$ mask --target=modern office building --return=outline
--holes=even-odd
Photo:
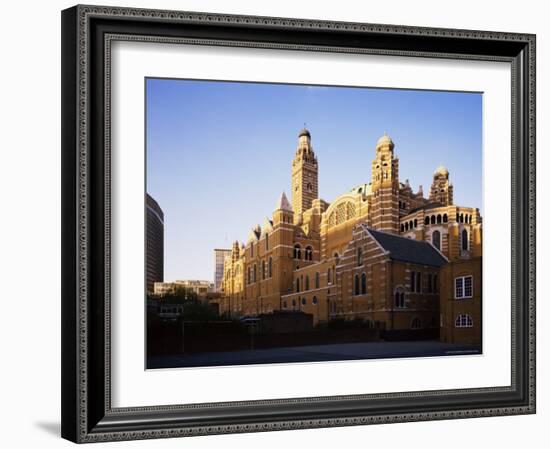
[[[146,194],[146,287],[147,293],[154,293],[154,282],[162,282],[164,278],[164,214],[157,201],[148,194]]]
[[[231,257],[232,249],[214,249],[214,262],[215,266],[214,277],[214,288],[215,292],[220,292],[221,288],[221,285],[223,277],[224,263],[226,257]]]

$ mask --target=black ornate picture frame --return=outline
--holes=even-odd
[[[523,34],[260,17],[78,5],[62,12],[62,437],[75,442],[89,442],[356,425],[535,413],[535,35]],[[293,398],[286,399],[121,408],[111,407],[111,377],[110,216],[110,131],[110,44],[117,40],[135,40],[143,42],[230,46],[253,48],[406,56],[470,60],[504,61],[511,64],[512,235],[511,386],[481,388]]]

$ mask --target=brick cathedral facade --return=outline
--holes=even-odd
[[[478,208],[455,205],[448,170],[442,166],[435,170],[428,198],[424,197],[422,187],[414,193],[408,181],[399,182],[399,162],[392,139],[385,134],[377,141],[371,168],[371,182],[359,185],[329,203],[318,197],[318,161],[312,145],[310,132],[305,129],[300,132],[291,171],[291,202],[283,192],[271,216],[251,230],[246,243],[234,242],[230,256],[225,258],[220,313],[230,317],[254,316],[281,311],[302,311],[313,315],[314,324],[339,319],[361,319],[369,326],[390,330],[438,328],[442,341],[480,344],[481,338],[481,289],[482,221]]]

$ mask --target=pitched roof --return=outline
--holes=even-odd
[[[292,207],[291,207],[289,202],[287,198],[285,193],[283,192],[277,204],[276,209],[279,210],[283,210],[292,211]]]
[[[412,239],[384,232],[378,231],[368,228],[368,231],[372,236],[384,249],[390,253],[390,259],[412,263],[420,265],[424,265],[440,267],[448,261],[445,258],[437,249],[427,242]]]

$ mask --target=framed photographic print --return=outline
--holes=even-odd
[[[75,443],[535,413],[535,35],[91,6],[76,6],[62,12],[62,202],[63,206],[62,353],[62,436]]]

